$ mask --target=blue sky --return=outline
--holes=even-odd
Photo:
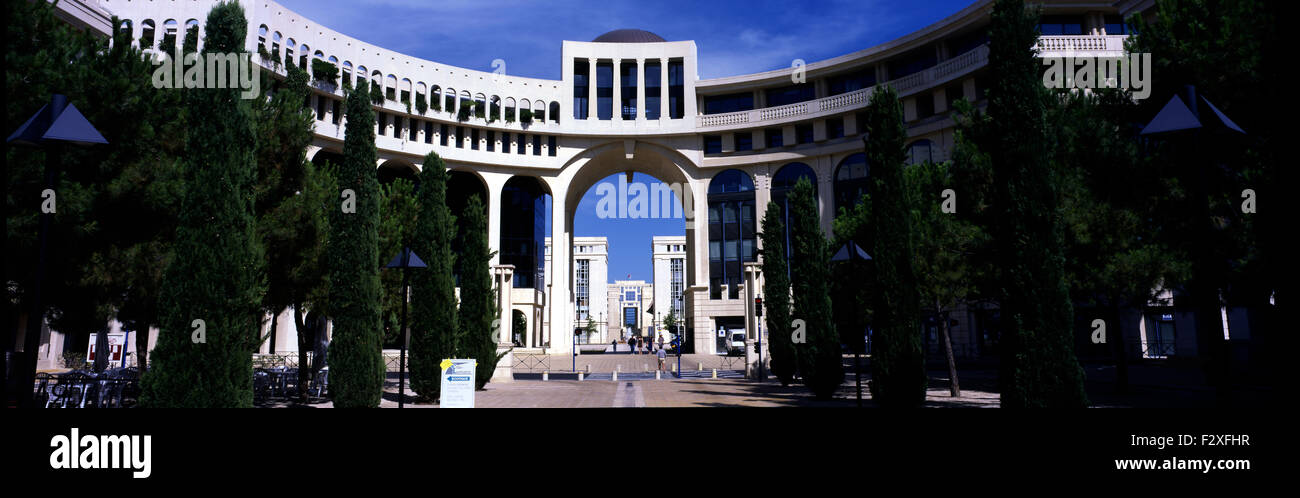
[[[588,41],[612,29],[635,28],[651,31],[671,41],[694,40],[698,48],[700,78],[714,78],[790,67],[794,58],[813,62],[874,46],[922,28],[972,4],[973,0],[910,0],[751,1],[675,0],[658,1],[578,0],[522,1],[460,0],[279,0],[283,5],[327,27],[359,39],[406,54],[469,69],[492,71],[491,62],[498,57],[506,62],[507,74],[560,80],[562,40]]]
[[[697,43],[700,78],[732,76],[789,67],[795,58],[809,63],[849,53],[895,39],[944,18],[971,4],[973,0],[752,1],[670,0],[660,2],[603,0],[503,1],[477,0],[279,0],[283,5],[338,32],[402,53],[468,69],[492,71],[491,62],[497,58],[505,60],[507,74],[561,80],[561,40],[587,41],[613,29],[636,28],[651,31],[671,41],[693,40]],[[685,235],[684,219],[598,219],[595,214],[598,198],[593,187],[582,199],[575,220],[576,236],[607,236],[611,247],[609,279],[652,280],[650,241],[654,235]],[[637,174],[633,182],[658,182],[653,177]]]

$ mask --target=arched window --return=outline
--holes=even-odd
[[[869,181],[869,167],[864,153],[855,153],[842,160],[835,171],[833,188],[835,197],[834,209],[837,216],[841,209],[850,209],[860,201],[863,195],[868,193]]]
[[[815,173],[812,168],[802,162],[793,162],[782,166],[773,177],[771,187],[771,200],[779,206],[784,230],[784,237],[787,263],[791,253],[791,242],[789,237],[790,217],[790,211],[789,196],[800,179],[807,179],[812,186],[815,200],[817,191],[817,181]]]
[[[399,87],[400,95],[400,101],[409,103],[412,102],[412,98],[411,94],[413,86],[411,80],[407,78],[403,78],[401,81],[401,86]]]
[[[507,97],[504,104],[504,112],[503,119],[507,121],[514,121],[517,119],[516,110],[516,100],[512,97]]]
[[[441,109],[443,101],[442,90],[439,85],[432,85],[429,90],[428,97],[430,108],[436,111]]]
[[[501,101],[500,97],[496,95],[492,95],[489,100],[488,118],[489,122],[501,119]]]
[[[300,69],[306,70],[308,62],[309,54],[311,54],[311,50],[308,45],[304,43],[301,45],[299,53],[299,65]]]
[[[156,41],[155,22],[151,19],[146,19],[141,22],[142,28],[142,32],[140,42],[142,49],[145,49],[154,47]]]
[[[560,116],[560,104],[556,101],[551,101],[549,108],[549,116],[552,121],[559,124]]]
[[[710,280],[710,299],[722,299],[722,285],[727,285],[727,299],[739,299],[738,286],[743,280],[743,263],[756,261],[755,235],[756,231],[754,183],[748,174],[736,169],[728,169],[714,176],[708,187]]]
[[[287,63],[291,63],[293,59],[293,55],[297,45],[296,41],[292,38],[288,38],[286,41],[284,60]]]
[[[356,82],[358,86],[362,82],[365,80],[367,74],[367,68],[363,65],[358,65],[356,73]]]
[[[266,42],[266,38],[270,29],[264,24],[261,24],[258,29],[258,44],[261,50],[267,50]]]
[[[928,139],[922,139],[914,142],[908,146],[908,152],[907,165],[921,164],[925,162],[934,160],[933,153],[933,142]]]
[[[533,121],[538,122],[544,123],[546,114],[546,101],[538,100],[534,102],[533,115],[532,117]]]
[[[160,48],[167,53],[174,53],[177,47],[178,24],[176,20],[172,19],[167,19],[164,23],[164,31],[162,43],[160,44]]]
[[[485,95],[481,93],[479,93],[474,96],[475,104],[474,112],[476,117],[485,118],[487,111],[487,101]]]
[[[450,87],[444,90],[444,110],[451,113],[456,113],[456,91]]]
[[[273,59],[279,60],[280,50],[280,43],[282,39],[282,35],[277,31],[272,34],[272,43],[270,51]]]

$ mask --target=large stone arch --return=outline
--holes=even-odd
[[[596,144],[574,155],[557,174],[543,178],[550,184],[553,195],[552,228],[551,286],[548,297],[552,351],[568,351],[574,341],[571,334],[558,332],[572,330],[573,316],[573,239],[574,219],[580,198],[600,180],[616,173],[640,173],[648,175],[676,188],[674,195],[682,206],[687,243],[686,278],[689,289],[708,276],[698,275],[702,257],[707,259],[707,255],[696,250],[697,234],[704,236],[707,231],[704,202],[709,175],[703,172],[688,158],[671,147],[648,141],[621,140]]]

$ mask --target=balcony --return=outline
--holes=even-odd
[[[1039,56],[1057,57],[1062,56],[1118,56],[1124,54],[1124,45],[1127,35],[1065,35],[1061,36],[1040,36],[1036,46]]]

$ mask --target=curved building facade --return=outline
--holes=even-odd
[[[979,0],[931,25],[887,43],[794,68],[702,80],[694,41],[668,41],[650,32],[628,29],[613,30],[591,41],[562,41],[562,80],[537,79],[466,69],[403,54],[344,35],[269,0],[240,0],[250,20],[246,47],[265,69],[283,74],[276,61],[291,61],[311,70],[313,58],[335,63],[342,79],[382,85],[387,99],[377,105],[378,174],[384,177],[413,176],[427,152],[437,152],[468,190],[486,194],[497,284],[510,288],[503,302],[503,324],[515,309],[526,315],[530,332],[523,346],[547,352],[569,353],[580,318],[575,292],[574,215],[581,197],[600,180],[616,173],[646,173],[673,187],[672,198],[685,217],[684,281],[680,292],[688,342],[699,353],[721,352],[716,330],[742,327],[754,338],[753,296],[761,292],[756,231],[770,201],[782,202],[793,181],[807,176],[816,186],[824,231],[830,232],[832,215],[865,188],[871,171],[862,154],[862,113],[875,86],[891,84],[902,96],[912,161],[946,160],[953,145],[952,103],[963,98],[982,106],[987,58],[986,30],[991,0]],[[1121,55],[1125,36],[1122,17],[1150,2],[1046,1],[1040,53]],[[137,42],[158,48],[169,35],[180,41],[187,26],[201,25],[215,1],[101,0],[98,7],[129,25]],[[342,82],[314,82],[315,139],[307,155],[314,160],[341,156],[344,131]],[[520,208],[537,217],[537,195],[553,197],[549,234],[536,223],[517,221]]]

